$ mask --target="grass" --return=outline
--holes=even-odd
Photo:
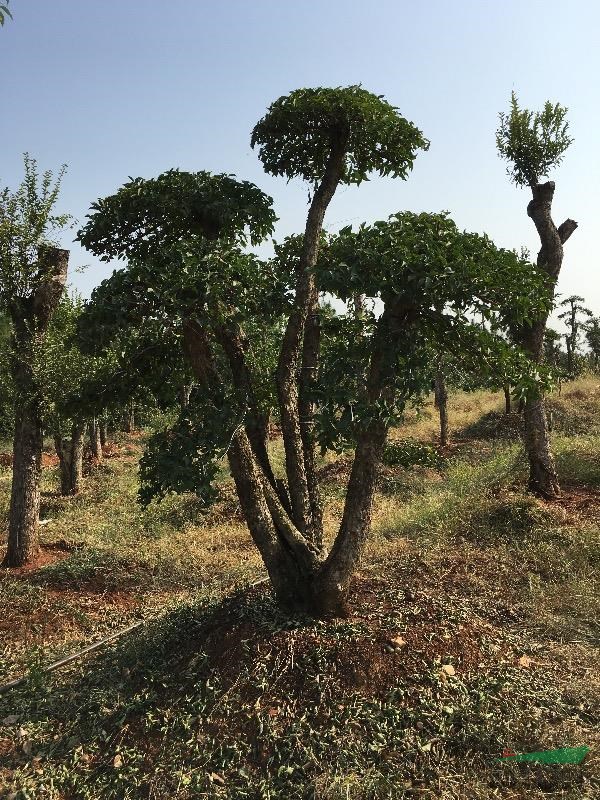
[[[45,561],[32,571],[0,576],[1,682],[28,671],[30,683],[0,698],[0,796],[57,800],[109,798],[247,798],[337,800],[423,797],[450,800],[560,797],[566,800],[600,797],[600,679],[598,673],[600,601],[600,480],[597,382],[587,379],[563,387],[556,403],[554,445],[565,492],[559,503],[545,504],[522,491],[526,468],[518,441],[498,435],[484,421],[501,416],[502,398],[489,393],[457,394],[451,400],[452,447],[434,458],[435,416],[429,405],[393,435],[394,447],[380,478],[368,551],[353,590],[354,616],[327,624],[285,615],[273,604],[266,584],[243,588],[264,574],[239,513],[230,482],[222,480],[220,501],[203,517],[192,497],[176,497],[143,512],[136,503],[138,440],[124,441],[116,457],[90,473],[79,498],[57,498],[54,470],[44,472],[43,534]],[[495,761],[505,746],[520,752],[582,745],[592,748],[582,767],[508,764]],[[147,624],[97,654],[49,676],[40,668],[44,663],[142,617]],[[332,537],[338,524],[350,462],[344,457],[323,463],[326,533]],[[9,473],[0,469],[0,514],[6,514]]]

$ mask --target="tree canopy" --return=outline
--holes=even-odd
[[[251,140],[252,147],[256,147],[266,172],[289,178],[300,177],[313,184],[319,183],[325,174],[333,143],[337,140],[343,141],[345,152],[341,179],[342,184],[361,184],[371,172],[405,178],[412,167],[417,151],[428,149],[429,143],[418,128],[401,116],[396,108],[380,97],[356,85],[347,87],[299,89],[275,101],[254,128]]]
[[[518,186],[534,186],[555,167],[561,163],[565,152],[573,140],[568,134],[567,108],[547,101],[541,113],[520,108],[516,92],[511,93],[511,108],[508,114],[500,113],[500,125],[496,133],[496,142],[499,155],[508,161],[507,173],[512,181]]]

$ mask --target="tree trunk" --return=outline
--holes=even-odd
[[[449,437],[449,431],[447,405],[448,395],[443,368],[443,363],[440,358],[436,375],[434,392],[435,400],[435,405],[438,409],[440,421],[440,443],[443,447],[447,446]]]
[[[553,458],[550,447],[547,420],[543,401],[541,397],[526,400],[524,411],[524,429],[525,443],[530,465],[529,487],[532,492],[547,499],[552,499],[560,496],[560,488]]]
[[[186,410],[189,405],[192,388],[192,384],[183,384],[180,386],[179,393],[180,407],[182,412]]]
[[[321,334],[318,301],[318,290],[315,284],[311,301],[311,309],[306,321],[302,355],[302,366],[299,384],[299,402],[298,406],[301,436],[304,455],[304,465],[306,476],[310,510],[308,527],[305,535],[320,549],[323,545],[323,509],[317,476],[316,444],[314,438],[314,404],[311,399],[311,394],[318,375],[319,355]]]
[[[539,393],[529,396],[525,401],[521,401],[523,417],[523,437],[530,468],[528,485],[531,492],[543,498],[550,499],[560,496],[560,487],[551,450],[543,396]],[[546,322],[546,318],[537,321],[522,331],[521,345],[535,363],[541,363],[543,352],[543,339]]]
[[[89,427],[90,448],[92,457],[99,463],[103,461],[103,455],[100,425],[98,419],[95,417],[90,420]]]
[[[325,560],[320,544],[297,525],[291,502],[287,495],[279,492],[280,486],[273,476],[261,431],[259,411],[244,356],[245,350],[243,333],[236,323],[224,323],[209,332],[195,321],[187,320],[183,323],[184,345],[200,387],[220,381],[212,353],[211,341],[220,342],[228,360],[234,385],[245,400],[246,420],[233,431],[227,453],[240,504],[251,535],[261,555],[279,603],[289,608],[301,609],[317,616],[346,615],[350,582],[360,558],[370,529],[372,504],[375,490],[377,470],[387,433],[387,425],[377,418],[378,402],[388,403],[392,400],[394,374],[397,368],[397,344],[407,332],[403,326],[412,320],[413,309],[402,308],[397,300],[390,308],[386,306],[378,321],[372,349],[365,398],[367,402],[373,404],[374,418],[359,435],[342,522],[329,556]]]
[[[13,471],[9,517],[8,547],[3,566],[10,567],[22,567],[35,557],[39,549],[38,533],[39,523],[41,460],[43,445],[43,433],[42,422],[38,404],[34,401],[15,408],[15,433],[13,447]]]
[[[567,366],[567,374],[570,379],[574,378],[573,377],[573,351],[572,342],[570,338],[566,337]]]
[[[276,373],[277,390],[285,455],[286,471],[294,524],[303,535],[320,537],[318,511],[315,519],[314,509],[320,506],[317,498],[311,496],[312,477],[308,478],[306,470],[310,469],[311,455],[305,448],[300,420],[298,370],[303,365],[305,332],[307,319],[315,310],[318,297],[315,284],[314,268],[317,261],[324,216],[342,176],[349,131],[341,130],[332,135],[331,148],[323,179],[313,196],[307,219],[301,252],[296,275],[296,288],[294,309],[289,318],[283,338]],[[303,382],[309,381],[316,371],[316,363],[306,363],[306,377]]]
[[[371,528],[373,502],[378,469],[387,436],[387,427],[377,423],[360,436],[356,450],[350,479],[348,485],[343,517],[339,532],[323,567],[316,577],[312,591],[310,612],[319,618],[344,617],[348,616],[349,610],[348,600],[351,580],[361,557],[363,549]]]
[[[39,547],[38,539],[41,466],[43,435],[41,412],[41,390],[36,381],[35,361],[39,358],[50,320],[56,309],[63,293],[67,275],[69,251],[43,245],[38,251],[36,283],[29,297],[14,299],[9,308],[13,325],[13,337],[11,345],[11,370],[17,397],[13,451],[13,472],[9,513],[8,546],[4,566],[17,567],[25,565],[35,554]]]
[[[540,496],[549,499],[560,496],[560,488],[551,452],[542,393],[537,393],[529,397],[524,407],[524,443],[530,465],[529,486],[531,491]],[[537,259],[537,265],[546,273],[553,288],[558,279],[563,259],[563,245],[577,228],[577,223],[570,219],[565,220],[557,229],[552,219],[552,203],[555,190],[555,183],[551,181],[532,186],[532,198],[527,207],[528,216],[533,220],[540,238],[541,246]],[[522,327],[518,334],[518,341],[534,363],[539,364],[543,359],[543,344],[548,314],[543,314],[530,324]]]
[[[505,401],[505,413],[506,415],[510,414],[512,409],[511,396],[511,388],[509,384],[505,384],[503,388]]]
[[[104,449],[106,446],[108,441],[107,424],[105,420],[101,419],[98,424],[100,440],[102,450],[104,456]]]
[[[125,413],[123,426],[124,432],[129,433],[133,433],[135,430],[135,409],[133,404],[128,404]]]
[[[64,497],[78,494],[81,488],[83,459],[83,450],[86,424],[74,423],[71,430],[71,438],[65,439],[58,433],[54,435],[55,445],[60,464],[61,493]]]
[[[348,611],[348,600],[351,580],[360,561],[371,528],[372,510],[378,469],[388,433],[388,425],[375,417],[359,435],[346,497],[341,525],[329,554],[316,575],[313,586],[311,613],[319,617],[347,616]],[[367,383],[366,399],[375,409],[380,402],[389,402],[393,395],[393,381],[397,368],[397,342],[408,333],[407,327],[414,320],[413,309],[403,306],[397,301],[390,306],[386,305],[378,321],[373,343]]]

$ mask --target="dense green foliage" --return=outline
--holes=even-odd
[[[274,102],[253,130],[251,144],[256,147],[266,172],[289,178],[300,177],[313,184],[319,183],[324,174],[334,141],[338,139],[345,144],[345,166],[341,181],[345,184],[361,184],[371,172],[405,178],[412,167],[418,149],[428,149],[429,144],[419,129],[400,115],[397,110],[380,96],[376,96],[358,85],[340,88],[316,88],[296,90]]]
[[[500,156],[510,162],[507,171],[512,181],[519,186],[534,186],[555,167],[561,163],[566,150],[573,141],[568,134],[567,109],[559,105],[546,102],[542,112],[533,112],[519,107],[517,96],[513,90],[511,97],[511,108],[508,114],[500,113],[500,125],[496,133],[496,144]]]
[[[79,242],[106,262],[114,258],[137,259],[143,261],[150,258],[168,259],[173,249],[179,258],[184,258],[188,253],[193,255],[196,247],[203,247],[205,241],[218,239],[232,243],[258,243],[271,233],[276,218],[271,207],[271,199],[249,182],[240,182],[230,175],[213,175],[207,172],[190,173],[172,169],[153,179],[133,178],[114,195],[94,202],[87,224],[78,233]],[[181,249],[181,239],[185,241],[185,249]]]
[[[7,187],[0,192],[0,309],[9,307],[22,299],[27,298],[43,276],[39,274],[40,266],[38,255],[40,246],[53,243],[53,237],[70,223],[70,215],[53,213],[58,196],[62,179],[66,168],[62,167],[55,179],[50,169],[39,175],[36,160],[25,154],[24,159],[25,176],[19,187],[13,192]]]
[[[484,320],[494,320],[499,310],[509,307],[513,318],[522,320],[550,305],[545,281],[528,262],[513,252],[496,248],[486,236],[461,232],[447,214],[415,214],[406,211],[369,226],[361,225],[356,232],[347,227],[331,240],[318,262],[317,271],[322,287],[345,302],[357,294],[399,305],[403,319],[397,322],[383,348],[396,360],[393,385],[376,406],[365,400],[368,362],[373,352],[376,316],[371,309],[357,318],[352,315],[330,319],[323,327],[337,336],[326,348],[316,392],[319,405],[317,414],[318,438],[323,448],[342,449],[352,442],[357,432],[376,416],[387,424],[397,424],[409,403],[415,403],[430,390],[438,354],[447,353],[454,368],[466,373],[476,367],[479,379],[505,371],[526,392],[543,380],[540,371],[531,370],[526,359],[497,334],[472,321],[475,313]]]

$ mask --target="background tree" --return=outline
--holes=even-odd
[[[584,326],[581,321],[581,316],[591,317],[592,313],[588,308],[583,305],[584,298],[575,295],[571,295],[560,302],[558,306],[566,309],[557,315],[562,320],[568,329],[565,338],[567,357],[567,374],[571,380],[575,377],[577,357],[578,357],[580,342],[580,330]]]
[[[590,353],[592,368],[597,372],[600,364],[600,318],[592,316],[584,326],[584,333]]]
[[[448,407],[448,393],[446,371],[446,363],[443,355],[439,355],[435,360],[436,364],[434,383],[434,404],[439,413],[440,427],[440,443],[442,447],[447,447],[449,436]]]
[[[43,390],[45,395],[44,412],[46,428],[53,437],[60,465],[61,485],[61,495],[76,495],[81,489],[84,440],[87,423],[85,412],[80,408],[73,408],[74,403],[78,405],[80,385],[91,369],[89,362],[82,355],[74,341],[77,317],[81,308],[80,299],[64,294],[49,327],[45,349]]]
[[[544,334],[544,361],[549,365],[555,368],[559,368],[562,366],[563,356],[563,352],[560,346],[563,337],[559,332],[551,328],[546,327]]]
[[[508,173],[511,180],[518,186],[531,188],[532,198],[527,207],[527,213],[534,223],[539,236],[541,245],[537,259],[537,267],[545,273],[549,285],[553,290],[559,276],[563,259],[563,245],[576,229],[577,223],[568,218],[557,228],[552,219],[552,205],[555,189],[554,181],[540,183],[540,179],[561,163],[564,153],[571,143],[566,120],[566,108],[546,102],[543,111],[534,113],[519,107],[516,95],[512,92],[510,114],[500,114],[500,125],[496,133],[496,142],[499,154],[509,162]],[[529,485],[531,490],[537,494],[549,499],[560,495],[560,488],[550,445],[542,393],[529,396],[524,411],[524,440],[530,466]],[[545,330],[549,311],[545,311],[533,321],[513,330],[516,339],[536,365],[542,362]]]
[[[68,216],[53,214],[64,169],[60,171],[56,181],[48,170],[39,178],[36,161],[25,155],[25,179],[15,192],[6,187],[0,195],[0,308],[5,309],[11,318],[12,336],[10,356],[12,380],[15,394],[15,427],[13,453],[13,474],[9,515],[8,549],[4,562],[5,566],[23,566],[35,553],[38,546],[39,489],[43,440],[42,389],[40,382],[40,369],[44,356],[44,345],[48,327],[62,295],[66,281],[69,252],[58,248],[49,237],[68,223]]]
[[[62,495],[74,495],[80,491],[82,479],[82,464],[85,434],[90,420],[99,413],[99,403],[96,391],[99,375],[108,371],[110,354],[102,360],[82,353],[77,336],[79,319],[82,313],[83,302],[79,296],[65,293],[62,298],[52,319],[46,337],[40,383],[43,394],[43,415],[45,428],[53,437],[60,464],[61,490]]]

